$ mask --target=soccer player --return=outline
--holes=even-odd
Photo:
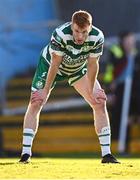
[[[104,40],[104,36],[101,30],[92,25],[92,16],[86,11],[80,11],[75,12],[72,16],[72,20],[56,28],[53,33],[51,39],[50,43],[42,50],[39,62],[32,84],[32,89],[31,96],[27,111],[25,115],[24,121],[23,138],[23,145],[20,162],[24,163],[28,163],[32,154],[31,150],[33,141],[38,128],[38,124],[39,120],[40,112],[43,106],[47,101],[51,92],[54,87],[56,82],[62,80],[67,79],[70,86],[73,86],[78,93],[86,100],[93,110],[95,119],[95,129],[98,136],[101,147],[102,157],[102,163],[118,163],[115,157],[111,154],[110,145],[110,135],[111,137],[110,124],[108,114],[106,106],[106,96],[104,91],[101,87],[97,79],[98,72],[99,68],[99,59],[102,54]]]

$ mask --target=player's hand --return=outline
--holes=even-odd
[[[92,105],[103,103],[101,102],[107,100],[107,97],[103,89],[99,89],[97,90],[93,93],[91,95],[90,94],[91,104],[94,104]]]
[[[107,97],[103,89],[98,89],[98,91],[97,89],[95,93],[93,93],[94,100],[95,98],[96,103],[100,104],[101,102],[107,100]]]
[[[38,90],[32,93],[31,96],[31,104],[35,102],[35,101],[39,101],[43,106],[45,104],[47,100],[49,95],[48,94],[46,90],[45,89],[41,89],[39,90]]]

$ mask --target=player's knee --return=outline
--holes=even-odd
[[[32,99],[31,98],[30,103],[33,109],[38,110],[36,109],[41,109],[39,108],[43,106],[43,101],[39,100],[41,101],[37,100],[34,100]]]
[[[95,111],[104,111],[106,106],[106,100],[104,99],[100,99],[100,103],[93,104],[92,107]]]

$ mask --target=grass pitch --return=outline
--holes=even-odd
[[[129,179],[140,179],[140,159],[138,158],[128,158],[124,159],[124,158],[119,159],[121,162],[121,164],[101,164],[99,158],[76,158],[78,159],[72,158],[32,158],[32,159],[31,163],[27,164],[22,164],[18,163],[18,159],[0,159],[0,179],[54,179],[62,179],[60,180],[67,179],[95,179],[93,180],[102,179],[102,180],[107,179],[111,180],[114,179],[124,179],[122,180]]]

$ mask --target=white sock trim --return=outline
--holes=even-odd
[[[22,154],[25,154],[26,153],[30,155],[31,157],[32,153],[31,150],[33,141],[35,134],[36,133],[32,130],[34,129],[26,128],[23,130],[23,143]]]
[[[35,135],[35,131],[32,129],[28,128],[24,128],[23,133],[30,133],[34,135]]]
[[[101,133],[98,134],[99,139],[101,147],[102,155],[103,156],[105,156],[107,154],[111,154],[110,146],[111,140],[111,131],[109,126],[105,126],[107,127],[103,127],[101,130]]]

